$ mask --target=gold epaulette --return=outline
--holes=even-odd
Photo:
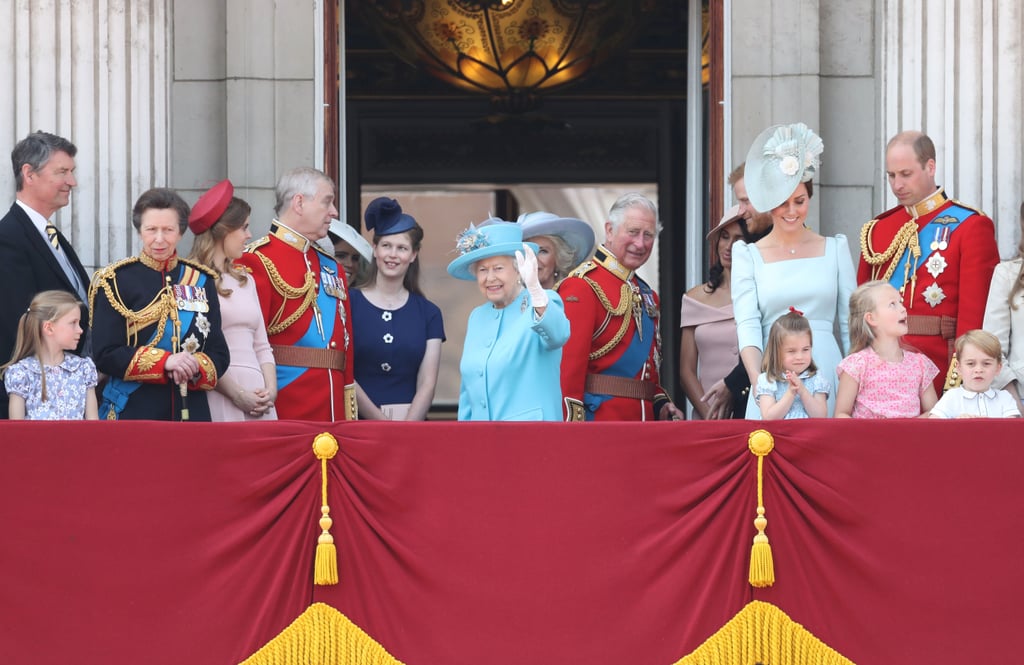
[[[591,260],[587,260],[569,272],[566,278],[573,277],[582,277],[597,267],[597,265]]]
[[[204,273],[208,276],[215,279],[219,277],[219,273],[207,266],[189,259],[179,258],[178,261],[187,265],[192,268],[200,271]]]
[[[978,208],[964,203],[956,199],[949,199],[952,203],[960,207],[971,211],[977,214],[982,216],[989,217],[988,215]]]
[[[256,249],[270,242],[270,238],[266,235],[251,242],[246,246],[244,251],[247,253],[253,253]]]
[[[88,295],[88,299],[89,315],[90,319],[89,324],[91,326],[93,322],[93,315],[95,311],[94,303],[96,294],[100,288],[108,289],[107,283],[114,278],[117,270],[126,265],[139,262],[139,256],[135,255],[120,260],[103,267],[95,271],[89,286]]]
[[[317,242],[310,242],[310,244],[315,251],[331,259],[337,261],[334,255],[326,250]]]
[[[159,341],[163,336],[169,312],[176,307],[176,302],[170,292],[170,287],[166,286],[159,290],[151,301],[143,309],[136,311],[128,308],[121,297],[115,279],[117,270],[133,263],[142,261],[140,256],[133,256],[116,262],[96,271],[89,293],[90,325],[95,307],[95,297],[99,290],[103,290],[112,309],[124,318],[129,346],[137,346],[137,334],[139,330],[153,323],[160,323],[153,339]]]

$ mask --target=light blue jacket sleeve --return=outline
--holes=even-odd
[[[837,304],[836,319],[840,336],[840,341],[844,357],[849,354],[849,307],[850,297],[857,286],[855,269],[851,257],[846,235],[837,234],[835,237],[837,248],[838,276]]]
[[[731,291],[737,328],[738,348],[755,347],[759,350],[763,350],[763,331],[754,272],[754,253],[757,249],[743,241],[737,241],[732,248]]]
[[[535,320],[532,326],[532,330],[539,335],[546,349],[550,350],[560,348],[565,344],[569,337],[570,325],[564,310],[564,304],[558,293],[552,290],[546,290],[549,300],[548,304],[541,319]]]

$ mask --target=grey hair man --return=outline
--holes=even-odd
[[[37,293],[46,290],[63,290],[72,293],[84,303],[86,299],[89,277],[74,249],[53,218],[55,213],[69,204],[72,190],[77,184],[75,173],[76,145],[61,137],[38,130],[18,142],[10,155],[16,186],[15,202],[0,222],[0,358],[9,359],[15,343],[19,318]],[[0,417],[7,418],[7,397],[0,391]],[[78,352],[89,352],[89,334],[82,336]],[[83,304],[83,321],[87,320],[87,312]]]
[[[326,251],[316,242],[326,236],[332,219],[337,217],[334,183],[321,171],[308,167],[299,167],[282,173],[276,187],[276,218],[268,235],[253,242],[239,261],[250,268],[277,365],[278,396],[275,405],[281,419],[328,421],[353,420],[357,418],[356,391],[350,354],[352,335],[350,305],[343,272],[332,252]]]
[[[656,205],[640,193],[630,193],[619,198],[612,206],[604,227],[606,238],[593,257],[573,271],[558,287],[571,328],[570,338],[563,348],[561,380],[566,420],[573,421],[681,419],[682,415],[660,384],[661,345],[659,300],[656,292],[634,272],[649,259],[661,226]]]

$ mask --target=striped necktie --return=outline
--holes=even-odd
[[[54,249],[59,251],[60,247],[57,228],[51,223],[47,223],[45,229],[48,239],[50,243]]]

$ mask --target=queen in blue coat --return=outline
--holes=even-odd
[[[459,236],[456,249],[461,254],[448,267],[449,274],[459,279],[475,281],[488,302],[471,311],[460,365],[461,379],[458,419],[481,421],[557,421],[562,419],[562,398],[560,384],[561,349],[569,337],[569,325],[561,298],[555,291],[543,289],[539,283],[535,243],[522,243],[522,230],[517,224],[500,220],[489,220],[483,225],[469,228]]]

